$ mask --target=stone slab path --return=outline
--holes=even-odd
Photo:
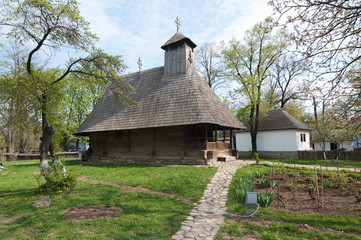
[[[183,222],[180,229],[172,238],[172,240],[188,239],[205,240],[209,240],[214,239],[220,227],[224,222],[224,216],[226,212],[226,204],[229,185],[237,169],[244,166],[256,162],[254,161],[230,161],[232,162],[216,163],[218,170],[209,184],[208,184],[203,196],[197,206],[193,208],[187,220]]]

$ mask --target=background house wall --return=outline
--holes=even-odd
[[[341,149],[345,149],[347,151],[352,151],[354,150],[354,146],[353,146],[352,142],[344,142],[339,145],[340,150]],[[317,142],[315,142],[314,145],[314,150],[317,151],[323,151],[323,149],[321,147],[321,143]],[[331,149],[331,142],[325,142],[325,151],[330,151],[334,149]]]
[[[275,130],[271,131],[262,131],[258,132],[257,137],[257,145],[258,151],[276,151],[274,152],[282,151],[286,152],[288,151],[311,150],[310,145],[310,134],[308,131],[294,130]],[[238,151],[251,151],[252,149],[250,132],[242,132],[240,133],[236,133],[236,146]],[[305,142],[301,142],[301,134],[305,134]]]

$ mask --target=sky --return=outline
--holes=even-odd
[[[207,42],[219,42],[223,40],[227,42],[233,38],[241,40],[243,33],[258,22],[263,20],[268,16],[272,15],[272,8],[267,5],[267,0],[209,0],[205,1],[195,0],[84,0],[79,0],[81,14],[90,24],[91,31],[99,37],[98,47],[113,55],[122,55],[125,63],[129,67],[125,73],[138,71],[138,57],[142,59],[142,70],[163,66],[164,62],[164,52],[160,47],[177,32],[175,20],[178,15],[180,22],[180,32],[191,39],[195,43],[200,46]]]

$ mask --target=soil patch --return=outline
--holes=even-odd
[[[71,218],[73,222],[79,222],[84,220],[88,220],[100,218],[109,218],[113,217],[117,214],[121,213],[123,211],[120,207],[116,206],[108,207],[104,205],[93,205],[82,208],[69,208],[65,210],[65,213],[69,215]]]
[[[41,174],[41,172],[39,171],[36,171],[31,173],[35,174]]]
[[[79,176],[77,180],[82,181],[91,182],[91,183],[108,185],[121,187],[121,189],[125,192],[141,192],[158,195],[159,196],[163,196],[171,198],[174,198],[183,202],[183,203],[196,205],[193,201],[182,196],[177,194],[173,194],[161,192],[153,190],[148,189],[146,188],[129,186],[124,184],[110,182],[99,180],[88,179],[88,176]]]
[[[3,173],[2,172],[1,176],[5,176],[10,174],[7,172]]]
[[[9,224],[14,222],[24,215],[25,214],[19,214],[15,215],[7,217],[1,217],[0,219],[0,223]]]
[[[361,215],[361,202],[357,201],[356,195],[358,197],[361,186],[361,183],[353,181],[343,182],[342,185],[338,185],[336,181],[330,186],[324,188],[322,197],[321,190],[321,180],[318,181],[319,193],[317,193],[316,186],[310,176],[300,176],[296,178],[285,176],[280,177],[275,175],[274,181],[279,182],[279,187],[273,188],[265,188],[261,186],[258,179],[255,185],[255,191],[261,192],[268,191],[272,191],[274,194],[274,199],[269,208],[277,210],[291,211],[304,214],[305,213],[316,214],[328,216],[345,215],[351,216],[352,215]],[[271,182],[270,177],[266,176],[265,178]],[[332,181],[325,177],[324,180],[330,182]],[[278,191],[280,197],[277,199]]]

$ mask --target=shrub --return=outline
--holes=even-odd
[[[260,161],[259,154],[258,153],[254,153],[252,156],[253,159],[256,160],[256,164],[258,164]]]
[[[235,186],[234,190],[237,201],[241,203],[244,203],[246,198],[246,193],[249,192],[254,192],[254,187],[253,185],[255,180],[253,176],[248,176],[250,177],[246,177],[240,178],[239,182],[235,184]]]
[[[76,174],[72,172],[68,172],[65,174],[61,171],[62,167],[60,165],[56,166],[55,166],[43,176],[44,175],[40,175],[38,179],[39,187],[40,192],[43,192],[51,194],[58,194],[68,192],[74,189],[76,185],[77,174],[76,176]],[[41,176],[45,178],[46,183],[41,185],[40,180]]]
[[[267,192],[269,191],[265,192],[259,192],[257,195],[257,200],[258,204],[262,207],[267,207],[272,203],[274,196],[275,195],[271,192]]]

